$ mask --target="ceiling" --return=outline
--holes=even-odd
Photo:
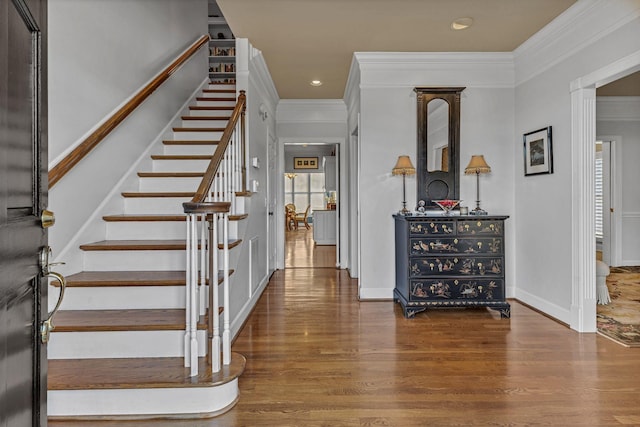
[[[262,52],[281,99],[342,99],[354,52],[497,52],[512,51],[577,1],[575,0],[291,0],[216,0],[236,38],[249,38],[253,46]],[[471,16],[474,25],[464,30],[455,31],[450,28],[454,19]],[[310,85],[310,80],[322,80],[322,86],[314,87]]]

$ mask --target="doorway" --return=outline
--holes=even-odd
[[[600,87],[640,70],[640,50],[612,64],[571,81],[571,118],[572,130],[571,139],[574,176],[572,194],[572,209],[575,214],[572,230],[571,252],[572,266],[572,302],[570,327],[580,332],[596,332],[596,315],[595,240],[594,236],[595,200],[594,178],[595,172],[595,152],[593,144],[596,140],[596,88]]]
[[[337,264],[338,242],[339,233],[337,207],[338,193],[337,144],[319,143],[285,143],[284,148],[284,172],[281,176],[283,192],[284,247],[284,268],[312,267],[317,268],[335,268]]]

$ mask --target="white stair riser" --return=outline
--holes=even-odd
[[[48,410],[48,416],[53,417],[78,416],[115,416],[119,415],[150,416],[185,414],[203,414],[212,415],[221,413],[231,408],[237,400],[239,393],[237,377],[230,382],[214,387],[159,388],[70,390],[51,390],[47,392]]]
[[[152,170],[156,172],[205,172],[211,160],[153,160],[152,165]]]
[[[173,136],[174,140],[186,140],[209,141],[219,141],[222,136],[223,132],[221,131],[180,131],[178,132],[174,131]]]
[[[114,270],[121,271],[174,270],[184,270],[186,262],[186,250],[114,250],[110,251],[84,251],[84,271],[110,271]]]
[[[231,83],[227,84],[209,84],[207,88],[207,89],[212,90],[227,90],[231,89],[236,90],[236,87],[234,83]]]
[[[54,332],[48,345],[48,359],[107,358],[132,358],[155,357],[184,357],[184,330],[173,330],[159,331],[112,331],[90,332]],[[207,337],[207,331],[199,330],[197,336],[199,357],[205,356]]]
[[[99,310],[122,309],[169,309],[174,308],[179,309],[185,307],[185,286],[121,286],[119,287],[87,287],[69,288],[66,293],[60,309],[67,310]],[[57,299],[58,293],[54,290],[50,296]]]
[[[186,235],[186,222],[182,221],[116,221],[107,223],[107,229],[106,238],[109,240],[140,240],[147,239],[151,236],[155,239],[184,239]],[[229,226],[229,235],[230,239],[235,239],[238,235],[238,221],[230,221]]]
[[[189,115],[193,117],[196,116],[220,117],[228,117],[232,114],[233,108],[229,108],[231,109],[217,110],[190,110]]]
[[[152,192],[183,192],[196,191],[203,177],[141,177],[139,180],[139,190],[143,192],[151,191]]]
[[[165,144],[164,147],[164,154],[171,155],[213,155],[216,149],[216,144],[197,145],[191,144],[181,144],[177,145]]]
[[[215,100],[197,100],[196,105],[199,106],[206,106],[213,107],[211,106],[220,107],[235,107],[235,106],[237,102],[234,100],[225,101]],[[213,98],[215,97],[211,97],[209,98]]]
[[[182,203],[192,200],[190,197],[127,197],[124,201],[124,210],[126,214],[184,214]]]
[[[204,127],[223,128],[227,127],[228,120],[226,119],[213,120],[209,119],[204,119],[200,120],[182,120],[182,128],[200,128]]]
[[[147,239],[151,237],[155,239],[184,239],[186,235],[186,221],[115,221],[107,223],[106,240],[138,240]]]
[[[186,250],[111,250],[107,251],[84,251],[84,271],[130,271],[167,270],[185,270],[186,262]],[[239,252],[232,248],[229,252],[230,258],[230,262],[236,258]],[[220,263],[222,260],[222,251],[220,251]],[[230,231],[229,239],[233,238]]]

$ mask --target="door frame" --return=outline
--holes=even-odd
[[[571,130],[572,180],[571,193],[573,222],[571,232],[572,298],[570,327],[579,332],[596,332],[595,236],[593,231],[595,223],[595,190],[594,186],[595,164],[596,118],[596,88],[607,84],[640,70],[640,49],[615,62],[574,80],[570,83],[571,101]]]
[[[609,199],[609,207],[614,210],[607,216],[607,212],[603,212],[603,221],[607,230],[606,222],[609,222],[609,247],[608,260],[603,258],[604,262],[611,266],[618,266],[622,265],[622,260],[621,256],[622,252],[622,210],[621,195],[622,173],[622,163],[621,136],[597,136],[597,140],[603,142],[603,175],[609,169],[608,180],[608,185],[603,189],[604,197]],[[608,144],[609,148],[609,166],[607,169],[604,144]],[[607,255],[603,244],[603,255]],[[607,177],[603,177],[606,185]]]

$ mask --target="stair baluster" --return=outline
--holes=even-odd
[[[208,358],[213,373],[221,370],[220,358],[222,349],[222,365],[229,365],[231,361],[229,263],[229,211],[236,212],[235,193],[244,190],[245,180],[243,176],[245,169],[244,124],[246,97],[242,90],[235,108],[194,198],[190,202],[182,203],[187,217],[187,270],[186,309],[187,323],[185,331],[185,366],[190,368],[190,376],[198,375],[198,361],[197,324],[198,316],[205,313],[205,288],[208,276],[209,287],[208,308]],[[220,339],[218,274],[220,262],[222,264],[223,288],[223,322],[222,343]],[[205,233],[204,226],[209,226],[209,232]],[[198,231],[198,222],[202,228]],[[223,227],[220,234],[218,227]]]

